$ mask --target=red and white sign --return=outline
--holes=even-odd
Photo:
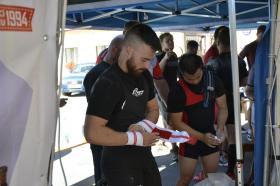
[[[0,5],[0,30],[13,31],[32,31],[32,20],[34,12],[34,8],[30,8],[17,6],[14,6]]]

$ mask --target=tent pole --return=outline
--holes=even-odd
[[[277,4],[276,0],[271,0],[271,8],[270,12],[271,14],[270,18],[271,22],[270,35],[270,46],[269,51],[270,49],[269,56],[269,68],[267,80],[267,106],[266,104],[267,109],[266,113],[265,132],[265,139],[264,160],[264,172],[263,185],[268,185],[269,182],[270,168],[269,162],[270,158],[270,137],[270,129],[272,125],[270,118],[269,120],[272,107],[272,98],[270,97],[270,93],[272,89],[273,68],[275,59],[274,50],[275,30],[276,16],[277,8]]]
[[[244,186],[243,179],[243,160],[242,139],[241,132],[240,111],[240,105],[239,80],[238,59],[237,50],[236,29],[236,15],[235,4],[235,0],[229,0],[228,3],[228,9],[230,34],[231,56],[232,73],[233,85],[234,107],[235,132],[236,140],[236,154],[237,160],[236,164],[237,170],[237,176],[238,180],[237,184],[240,186]]]
[[[60,149],[60,111],[59,107],[60,107],[61,84],[62,78],[63,58],[64,46],[64,40],[65,28],[66,18],[67,0],[60,0],[62,1],[58,1],[58,12],[57,17],[58,15],[57,24],[57,29],[56,48],[57,62],[58,62],[56,70],[57,72],[56,80],[58,84],[57,99],[57,108],[56,106],[57,112],[57,122],[55,126],[53,143],[52,148],[50,162],[49,171],[49,175],[48,186],[52,186],[53,184],[53,166],[55,150],[55,143],[56,139],[57,125],[59,130],[58,133],[59,133],[58,138],[58,149]],[[68,185],[67,182],[63,166],[62,165],[61,158],[60,156],[60,160],[62,172],[64,180],[66,186]]]
[[[275,95],[276,95],[275,113],[279,113],[280,111],[280,42],[279,38],[276,37],[275,40],[275,52],[277,56],[276,59],[277,59],[275,63],[276,67],[276,77],[277,75],[276,84],[276,91]],[[276,128],[275,132],[276,140],[275,139],[276,143],[275,144],[276,148],[277,156],[280,157],[280,134],[280,128]],[[280,177],[279,173],[280,167],[280,162],[278,159],[275,164],[276,168],[277,177],[276,178],[277,181],[276,182],[277,185],[280,185]],[[277,115],[279,114],[275,114],[275,124],[276,126],[280,126],[280,116]],[[280,34],[280,30],[279,26],[276,22],[276,25],[275,30],[276,28],[275,36]],[[278,5],[277,16],[277,21],[279,21],[280,15],[280,8]],[[279,6],[279,3],[278,4]]]

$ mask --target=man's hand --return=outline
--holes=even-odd
[[[219,145],[220,145],[221,142],[220,141],[216,136],[210,133],[206,133],[205,135],[204,133],[203,142],[210,147],[214,148],[215,147]]]
[[[164,57],[166,60],[172,59],[173,58],[177,58],[177,56],[175,52],[171,51],[167,51]]]
[[[216,135],[217,137],[220,141],[221,144],[225,139],[225,131],[222,129],[218,128],[216,132]]]
[[[154,132],[152,133],[145,133],[141,134],[143,135],[143,146],[154,146],[159,139],[160,137],[159,138],[159,133],[154,133]]]
[[[128,129],[128,131],[137,131],[143,133],[145,132],[144,128],[141,126],[137,124],[131,124]]]

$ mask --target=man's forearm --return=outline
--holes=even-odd
[[[153,123],[157,123],[159,115],[159,109],[157,108],[158,109],[154,108],[156,109],[149,110],[146,115],[146,119],[153,122]]]
[[[228,116],[228,112],[227,108],[219,108],[218,111],[218,117],[217,121],[218,125],[218,128],[223,130]]]
[[[106,146],[119,146],[126,145],[128,140],[127,135],[125,132],[118,132],[111,129],[105,126],[106,125],[93,124],[94,120],[87,116],[85,121],[84,132],[85,137],[87,141],[88,142],[94,144]]]
[[[164,71],[166,64],[168,59],[164,58],[160,61],[159,65],[162,72]]]
[[[153,98],[153,99],[147,102],[145,117],[148,120],[152,121],[153,123],[157,123],[159,115],[159,108],[157,103],[156,98]]]
[[[167,99],[169,91],[168,83],[167,82],[164,78],[160,79],[154,79],[154,84],[159,96],[160,96],[161,101],[163,102],[166,107],[167,107]]]

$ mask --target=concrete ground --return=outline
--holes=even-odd
[[[62,159],[63,164],[65,172],[67,177],[67,181],[68,185],[79,186],[93,186],[94,180],[94,173],[92,161],[91,152],[88,144],[81,146],[76,148],[68,152],[64,152]],[[161,143],[153,147],[152,151],[155,157],[161,177],[163,186],[175,186],[177,180],[179,175],[178,163],[172,160],[172,155],[173,154],[169,153],[170,147],[163,146]],[[60,186],[65,185],[63,179],[58,159],[54,163],[54,175],[53,186]],[[244,173],[244,177],[246,181],[248,179],[248,175],[250,171],[250,167],[252,160],[252,154],[247,153],[245,158]],[[219,167],[218,172],[226,172],[226,167]],[[195,172],[198,173],[201,169],[201,165],[199,163]],[[194,185],[196,182],[193,181],[190,185]]]

